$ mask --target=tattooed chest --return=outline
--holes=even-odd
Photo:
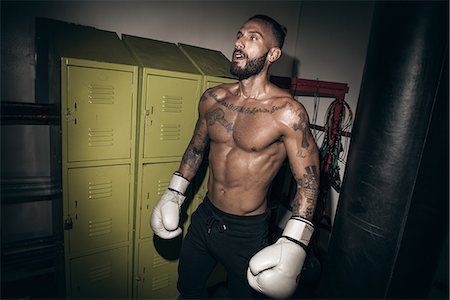
[[[249,115],[226,111],[219,107],[208,112],[207,117],[208,131],[211,141],[218,143],[226,143],[233,144],[247,151],[257,152],[262,150],[275,143],[280,143],[281,141],[279,134],[273,125],[270,117],[259,115]]]

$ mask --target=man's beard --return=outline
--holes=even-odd
[[[235,76],[240,80],[248,79],[249,78],[254,75],[256,75],[260,73],[264,67],[265,61],[267,57],[268,53],[269,52],[267,52],[260,57],[249,61],[248,60],[244,68],[237,67],[237,63],[233,62],[231,63],[230,70],[231,74]],[[240,50],[236,50],[234,51],[238,51]]]

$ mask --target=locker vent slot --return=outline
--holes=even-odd
[[[158,275],[153,277],[152,280],[152,290],[154,291],[160,289],[166,288],[169,284],[169,275],[167,274],[160,274]]]
[[[95,199],[111,197],[112,195],[112,181],[110,180],[104,180],[106,181],[94,182],[89,182],[89,199]]]
[[[110,217],[110,219],[95,221],[89,221],[89,237],[95,237],[112,233],[112,220]]]
[[[169,140],[180,140],[181,136],[181,126],[178,124],[161,124],[160,133],[160,140],[164,141]]]
[[[174,96],[163,96],[162,99],[162,111],[165,112],[179,113],[182,112],[183,100],[183,98],[182,97]]]
[[[94,104],[114,104],[114,86],[108,85],[107,85],[92,84],[88,86],[88,93],[89,103]]]
[[[88,146],[91,147],[96,147],[113,146],[114,144],[114,129],[112,128],[89,128],[88,137]]]
[[[158,255],[154,255],[153,258],[153,262],[152,266],[153,270],[155,268],[161,267],[167,265],[168,265],[168,261],[163,258],[162,257]]]
[[[107,279],[112,277],[112,267],[111,263],[106,263],[108,264],[99,265],[101,266],[92,267],[89,273],[89,278],[90,282],[96,282],[98,281]]]
[[[158,196],[160,196],[166,191],[168,187],[170,182],[168,181],[164,181],[158,180],[157,191]]]

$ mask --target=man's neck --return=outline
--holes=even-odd
[[[241,80],[239,83],[239,95],[245,99],[253,99],[260,100],[265,98],[269,84],[267,77],[267,73],[261,71],[261,73],[253,76],[247,79]]]

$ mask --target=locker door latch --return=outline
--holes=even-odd
[[[66,111],[66,121],[68,122],[72,122],[73,120],[76,125],[76,116],[75,113],[77,112],[69,108],[67,108]]]
[[[73,222],[71,217],[69,217],[65,219],[64,222],[64,230],[71,230],[73,227]]]
[[[152,120],[151,116],[153,113],[153,107],[151,107],[151,110],[145,110],[144,123],[145,126],[152,126],[152,124],[153,120]]]

